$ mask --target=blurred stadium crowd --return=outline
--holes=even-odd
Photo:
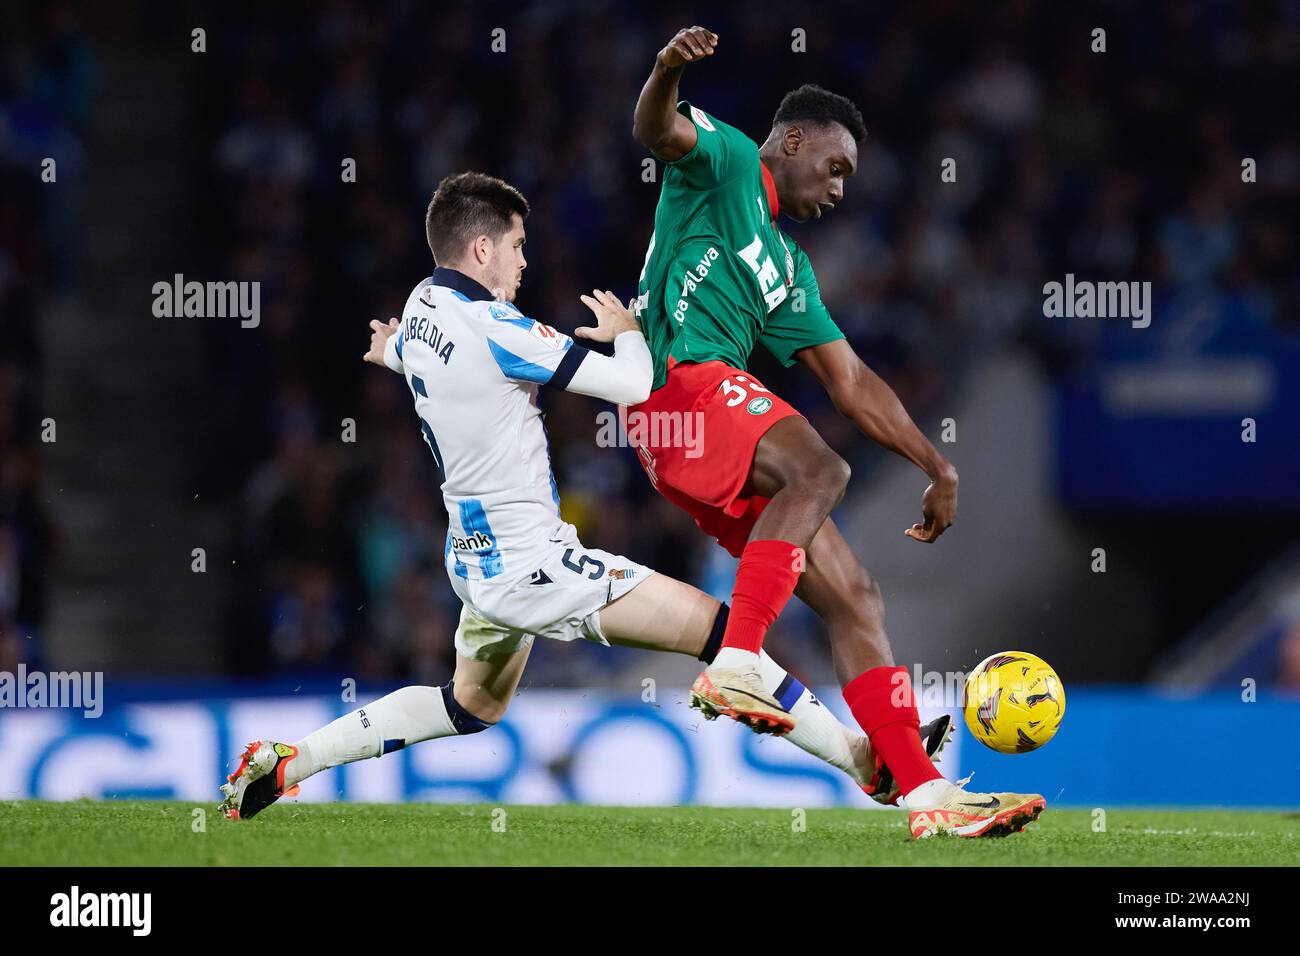
[[[44,425],[40,409],[42,350],[39,323],[47,297],[71,284],[73,278],[72,189],[52,190],[41,183],[42,158],[57,155],[75,158],[63,168],[64,183],[73,185],[93,87],[92,55],[66,4],[54,2],[33,19],[31,34],[17,29],[18,18],[9,11],[0,16],[0,671],[12,671],[20,660],[39,667],[39,630],[45,616],[48,573],[57,548],[57,534],[41,493],[41,442]]]
[[[471,167],[505,177],[532,203],[521,308],[568,331],[583,318],[577,294],[598,284],[628,297],[644,257],[659,186],[643,180],[643,154],[631,138],[632,105],[658,48],[693,15],[683,9],[595,3],[480,4],[472,9],[334,0],[314,9],[213,10],[207,20],[209,58],[194,97],[208,165],[194,180],[202,256],[215,276],[262,282],[263,322],[256,333],[212,322],[209,372],[229,398],[206,474],[237,520],[243,583],[227,618],[231,669],[254,673],[346,673],[439,682],[449,676],[456,603],[442,570],[444,521],[435,472],[400,378],[361,364],[369,319],[396,316],[410,289],[432,270],[423,234],[423,207],[442,176]],[[1247,293],[1261,322],[1295,322],[1300,298],[1296,235],[1300,150],[1294,118],[1278,112],[1283,91],[1299,89],[1300,6],[1211,3],[966,5],[944,0],[897,5],[821,5],[796,12],[757,5],[707,19],[722,40],[716,61],[687,71],[684,96],[762,141],[781,95],[806,80],[855,99],[871,130],[844,205],[816,226],[791,228],[813,257],[824,299],[854,345],[924,423],[975,357],[1013,341],[1032,344],[1053,369],[1067,366],[1088,344],[1043,333],[1043,276],[1151,280],[1159,288],[1216,288]],[[0,455],[0,636],[19,618],[39,617],[39,600],[14,584],[49,545],[34,500],[33,425],[22,413],[32,379],[31,287],[52,277],[27,236],[32,216],[48,218],[29,166],[0,189]],[[553,394],[544,400],[564,513],[586,540],[728,593],[727,564],[685,517],[654,495],[631,452],[595,447],[597,402]],[[65,51],[3,89],[0,164],[21,160],[5,130],[30,108],[71,136],[83,111]],[[862,474],[874,460],[807,374],[760,360],[755,369],[806,414]],[[576,683],[608,676],[626,657],[550,643],[534,652],[530,679]],[[793,671],[821,656],[814,623],[797,609],[777,640]],[[1268,183],[1244,188],[1239,173],[1243,155],[1269,170]],[[942,158],[959,158],[958,182],[940,183]],[[1091,29],[1108,25],[1106,53],[1090,52]],[[794,29],[806,30],[807,53],[791,50]],[[355,420],[357,442],[341,441],[345,418]],[[504,28],[505,52],[492,51],[494,28]],[[343,182],[344,160],[355,160],[356,182]]]

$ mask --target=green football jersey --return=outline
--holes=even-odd
[[[637,312],[654,359],[654,388],[664,384],[668,360],[704,362],[716,359],[743,370],[757,340],[785,365],[792,365],[797,350],[844,338],[823,304],[813,270],[803,250],[773,222],[757,145],[741,132],[682,100],[677,109],[697,126],[698,142],[690,152],[666,166],[650,242],[638,287]]]

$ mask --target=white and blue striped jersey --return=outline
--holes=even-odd
[[[398,331],[388,339],[385,364],[406,376],[421,429],[443,477],[442,492],[449,519],[445,556],[450,572],[467,580],[507,579],[530,574],[564,527],[541,410],[537,406],[538,386],[545,384],[628,404],[643,401],[649,389],[649,377],[641,385],[640,365],[649,363],[649,352],[640,333],[620,334],[613,357],[590,352],[563,333],[523,315],[513,304],[496,301],[482,285],[454,269],[439,268],[409,294]]]

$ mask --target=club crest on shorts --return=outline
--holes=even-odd
[[[760,415],[766,413],[772,406],[772,400],[762,396],[751,399],[746,406],[748,412],[753,415]]]

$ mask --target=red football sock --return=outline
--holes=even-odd
[[[803,564],[803,550],[788,542],[777,540],[749,541],[743,551],[736,577],[729,616],[721,645],[758,653],[768,629],[792,596]]]
[[[933,765],[922,744],[919,734],[919,717],[915,703],[914,692],[905,668],[880,666],[864,672],[844,687],[843,696],[855,718],[869,738],[871,745],[888,766],[904,795],[924,783],[942,776]]]

